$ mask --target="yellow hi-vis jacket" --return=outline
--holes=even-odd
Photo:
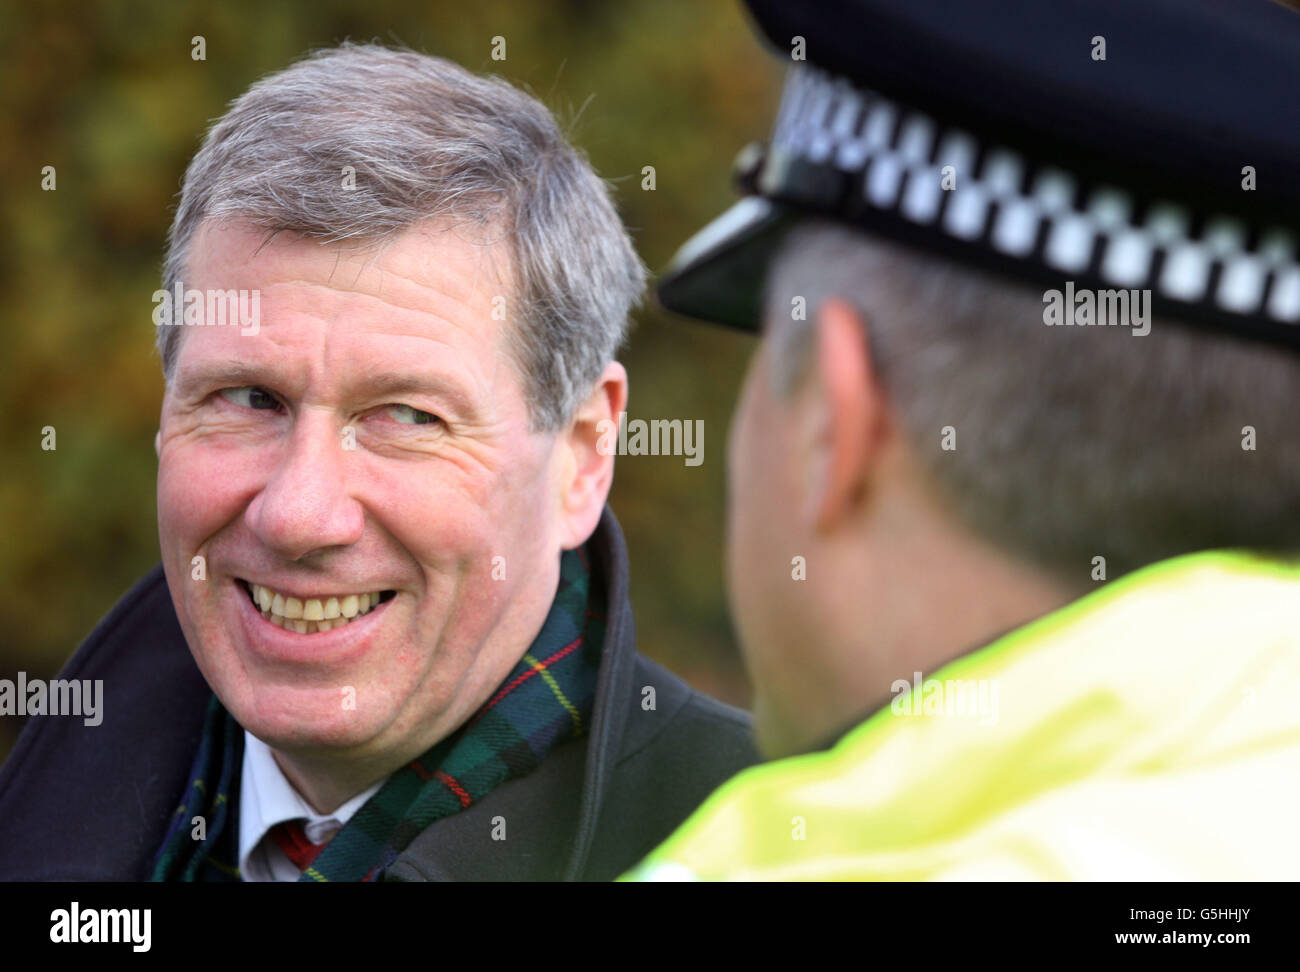
[[[1140,570],[953,662],[922,681],[895,682],[896,697],[828,750],[781,760],[743,771],[719,789],[625,880],[838,880],[1295,880],[1300,878],[1300,566],[1231,551],[1188,555]]]

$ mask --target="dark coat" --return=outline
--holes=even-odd
[[[748,715],[694,691],[677,677],[636,652],[626,552],[620,528],[607,508],[589,547],[608,587],[606,639],[590,733],[554,749],[534,773],[503,784],[470,808],[435,823],[418,836],[386,872],[389,880],[611,880],[661,842],[718,784],[757,760]],[[176,617],[160,566],[138,583],[95,628],[60,677],[103,680],[102,724],[88,728],[78,716],[31,717],[0,774],[0,880],[143,880],[181,797],[196,750],[209,688],[193,661]],[[655,709],[642,708],[644,686],[655,688]],[[493,839],[495,817],[505,819],[506,840]]]

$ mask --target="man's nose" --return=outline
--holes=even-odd
[[[296,417],[292,431],[262,491],[251,501],[246,514],[247,525],[271,550],[288,560],[298,560],[318,550],[357,543],[365,530],[363,507],[348,493],[349,465],[356,457],[343,447],[343,440],[330,412],[305,410]]]

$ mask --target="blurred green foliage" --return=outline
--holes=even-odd
[[[53,677],[106,610],[157,560],[154,435],[163,388],[150,318],[167,229],[183,171],[209,122],[256,79],[283,67],[310,49],[349,39],[403,44],[521,84],[552,108],[603,176],[615,182],[620,210],[646,263],[660,270],[682,240],[731,203],[729,163],[744,142],[765,136],[779,88],[781,68],[760,46],[737,1],[702,3],[691,0],[477,0],[473,3],[328,0],[271,3],[73,2],[0,3],[0,207],[5,253],[0,265],[1,401],[0,677]],[[622,358],[631,376],[630,416],[705,420],[704,463],[691,469],[678,457],[620,457],[612,501],[629,540],[633,593],[641,649],[707,691],[744,706],[749,692],[725,610],[722,568],[726,429],[752,340],[712,327],[667,318],[649,299]],[[0,719],[0,759],[20,728],[16,717]],[[491,38],[507,38],[507,60],[491,61]],[[41,191],[42,166],[56,167],[57,190]],[[656,166],[657,189],[641,190],[642,166]],[[44,426],[56,427],[57,450],[39,447]],[[191,37],[205,37],[206,61],[191,59]]]

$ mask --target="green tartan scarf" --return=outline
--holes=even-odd
[[[541,630],[528,651],[484,705],[460,729],[393,774],[333,838],[299,880],[306,881],[377,881],[413,839],[433,823],[467,808],[504,782],[533,772],[556,745],[586,733],[591,716],[604,637],[604,594],[600,579],[591,574],[585,549],[564,552],[557,594]],[[151,881],[238,881],[238,820],[232,821],[242,767],[243,731],[214,695],[210,700],[189,785],[156,856]]]

